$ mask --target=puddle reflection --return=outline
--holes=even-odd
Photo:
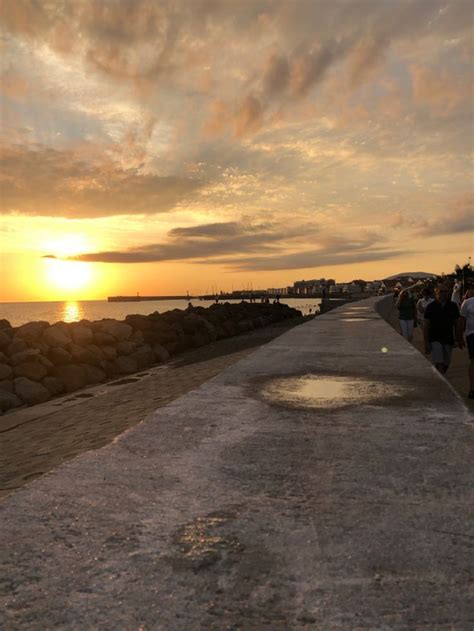
[[[265,399],[271,402],[300,407],[315,408],[332,408],[363,403],[368,403],[380,398],[388,396],[401,396],[402,392],[398,389],[394,390],[393,385],[358,377],[328,376],[305,375],[307,376],[277,379],[266,385],[261,393]]]

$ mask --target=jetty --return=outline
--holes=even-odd
[[[132,295],[130,296],[109,296],[107,299],[108,302],[130,302],[153,301],[180,300],[190,300],[194,298],[194,297],[187,295],[153,296],[148,296]]]
[[[419,352],[391,328],[380,315],[389,297],[345,304],[296,327],[240,360],[194,390],[151,413],[147,420],[101,449],[90,450],[9,496],[0,504],[3,579],[0,595],[0,625],[1,629],[62,628],[174,629],[371,630],[453,629],[471,631],[474,618],[472,599],[473,484],[472,452],[474,445],[472,417],[460,397]]]

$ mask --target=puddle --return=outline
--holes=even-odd
[[[111,386],[115,386],[124,385],[132,383],[134,383],[140,380],[141,379],[133,378],[125,378],[118,381],[114,381],[105,385]]]
[[[266,384],[261,392],[262,397],[269,402],[297,407],[314,408],[336,408],[365,403],[371,403],[378,399],[402,395],[404,391],[399,387],[373,380],[360,377],[317,375],[307,375],[303,376],[276,379]]]
[[[213,565],[219,561],[228,558],[230,554],[240,552],[243,548],[235,535],[219,532],[235,515],[223,512],[211,514],[205,517],[200,517],[180,528],[175,535],[174,543],[178,550],[178,556],[173,558],[174,563],[186,567],[191,567],[196,570]]]
[[[368,318],[356,317],[349,317],[345,318],[341,318],[340,321],[347,322],[364,322],[368,320]]]

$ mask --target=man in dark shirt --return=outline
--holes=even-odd
[[[440,373],[445,374],[450,364],[452,350],[455,343],[455,336],[460,347],[462,348],[464,344],[460,329],[459,323],[460,313],[457,305],[449,299],[448,290],[445,285],[439,285],[435,291],[436,300],[429,304],[426,308],[424,316],[424,331],[425,351],[427,354],[431,351],[433,362]]]

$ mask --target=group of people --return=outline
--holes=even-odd
[[[429,287],[424,288],[420,297],[417,301],[408,289],[401,290],[396,299],[395,305],[399,312],[400,333],[411,343],[413,337],[414,329],[418,326],[422,327],[425,350],[425,354],[431,354],[434,365],[441,374],[445,374],[449,367],[453,348],[457,347],[462,350],[466,345],[470,357],[469,373],[469,398],[474,399],[474,287],[469,287],[461,298],[461,285],[457,282],[450,293],[446,285],[442,284],[437,285],[434,291]]]

